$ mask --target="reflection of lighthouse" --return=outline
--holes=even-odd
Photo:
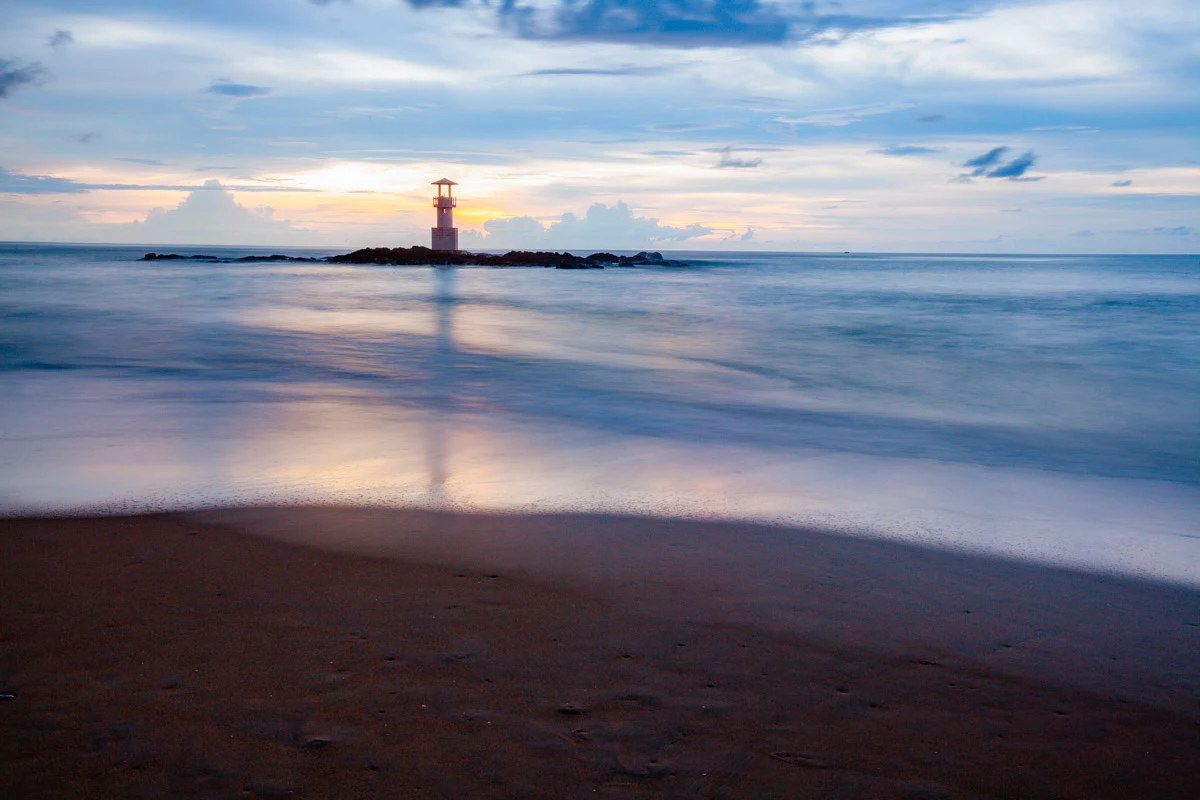
[[[458,231],[453,225],[453,209],[457,202],[452,196],[451,186],[458,185],[453,181],[443,178],[431,184],[438,186],[438,196],[433,199],[433,204],[437,211],[437,226],[432,229],[432,249],[436,251],[458,251]]]

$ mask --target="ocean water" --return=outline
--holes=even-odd
[[[147,250],[241,256],[255,249],[0,244],[0,512],[120,511],[264,502],[355,503],[528,511],[575,510],[764,520],[826,527],[1200,585],[1200,256],[978,256],[677,253],[690,267],[566,270],[390,267],[284,263],[218,264],[138,261]]]

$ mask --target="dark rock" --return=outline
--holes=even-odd
[[[423,245],[406,248],[365,248],[346,254],[326,258],[298,257],[277,254],[266,256],[250,256],[227,258],[209,255],[188,255],[148,253],[141,259],[146,261],[169,260],[196,261],[212,263],[307,262],[387,265],[404,266],[479,266],[502,267],[541,267],[561,269],[602,269],[606,266],[687,266],[684,262],[667,260],[658,252],[642,251],[633,256],[620,256],[607,252],[600,252],[587,256],[578,256],[567,252],[513,251],[500,255],[459,251],[435,251]]]
[[[246,263],[269,262],[306,262],[313,263],[322,261],[322,259],[311,257],[294,257],[276,254],[267,256],[248,256],[236,258],[226,258],[209,255],[195,255],[159,254],[151,252],[146,254],[141,260],[149,261],[164,260],[179,260],[202,261],[208,263]]]
[[[159,254],[151,252],[146,254],[142,260],[150,261],[153,260],[191,260],[214,261],[222,261],[218,257],[206,255],[190,255],[188,256],[176,254]]]
[[[513,251],[500,255],[454,251],[437,251],[421,246],[406,248],[369,248],[325,259],[332,263],[428,266],[550,267],[560,269],[599,269],[607,266],[685,266],[684,262],[670,261],[655,252],[642,252],[630,257],[601,252],[584,257],[565,252]]]

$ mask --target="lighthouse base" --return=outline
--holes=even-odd
[[[458,228],[432,228],[432,249],[436,251],[456,251],[459,249],[458,244]]]

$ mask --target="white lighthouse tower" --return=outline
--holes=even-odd
[[[456,182],[444,178],[430,184],[438,186],[438,196],[433,199],[433,204],[437,211],[437,226],[432,229],[432,250],[437,251],[458,251],[458,231],[453,222],[453,210],[456,205],[456,200],[452,196],[452,186],[457,185]]]

